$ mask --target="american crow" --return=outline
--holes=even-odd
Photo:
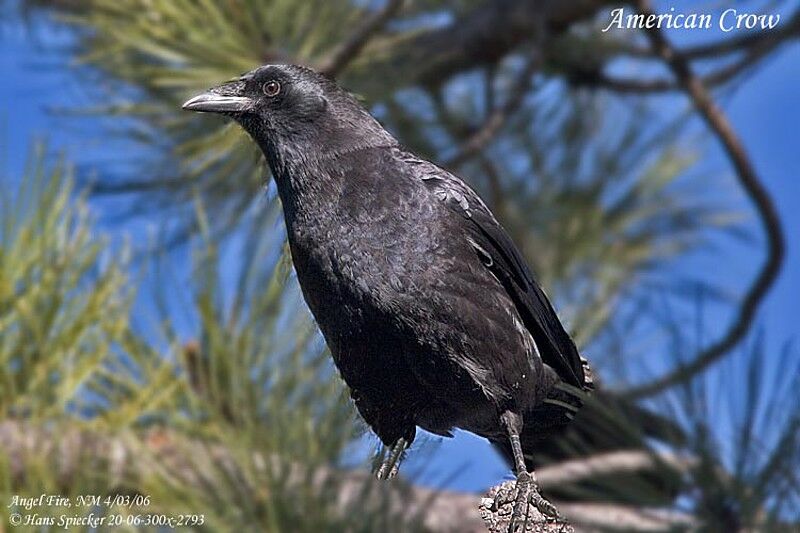
[[[402,455],[414,439],[417,426],[439,435],[449,436],[455,427],[486,437],[497,446],[517,471],[513,526],[520,522],[529,502],[550,515],[557,512],[537,491],[530,454],[536,442],[568,423],[592,383],[588,368],[513,242],[478,195],[457,176],[405,150],[351,95],[321,74],[299,65],[265,65],[188,100],[184,109],[224,114],[236,120],[260,146],[272,171],[283,207],[292,257],[302,291],[361,415],[390,451],[377,473],[383,479],[395,476]]]

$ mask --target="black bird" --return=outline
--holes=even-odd
[[[490,439],[513,465],[517,475],[513,522],[518,524],[530,501],[549,515],[556,509],[539,495],[532,469],[531,452],[538,441],[567,424],[582,403],[583,392],[591,388],[590,372],[516,246],[478,195],[457,176],[405,150],[351,95],[320,73],[297,65],[265,65],[186,101],[183,109],[224,114],[236,120],[260,146],[272,171],[283,207],[292,257],[302,291],[361,415],[389,450],[377,476],[383,479],[394,476],[404,452],[414,439],[417,426],[446,437],[457,427]]]

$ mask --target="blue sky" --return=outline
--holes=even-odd
[[[723,107],[748,150],[758,172],[778,206],[786,230],[788,254],[779,282],[771,292],[760,314],[759,324],[764,327],[770,341],[769,348],[775,350],[784,342],[796,337],[800,312],[800,258],[796,244],[800,242],[800,137],[797,130],[800,119],[800,44],[793,43],[772,56],[754,75],[735,92],[723,98]],[[0,65],[3,75],[0,85],[0,151],[3,173],[12,177],[20,175],[31,140],[37,137],[49,138],[51,148],[63,149],[68,153],[104,152],[102,142],[92,136],[87,122],[54,117],[50,110],[86,102],[76,71],[65,62],[63,56],[46,52],[53,46],[70,42],[69,34],[50,25],[39,28],[33,37],[21,25],[6,21],[0,28]],[[461,433],[456,439],[442,442],[429,450],[435,455],[433,465],[425,467],[420,481],[432,484],[442,483],[458,489],[482,489],[494,483],[506,470],[483,440]],[[760,248],[740,246],[697,262],[714,275],[733,282],[733,287],[741,287],[750,280],[763,257]],[[710,140],[703,154],[703,166],[729,177],[731,171],[719,147]],[[679,43],[698,37],[686,31],[672,31],[669,36]],[[413,457],[408,466],[410,471],[421,469],[425,459]],[[711,329],[722,330],[725,315],[721,315]],[[689,5],[678,1],[677,6]],[[113,158],[113,153],[104,156]]]

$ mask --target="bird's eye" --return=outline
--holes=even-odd
[[[281,87],[279,82],[273,80],[267,82],[262,85],[262,90],[265,95],[269,97],[273,97],[279,94]]]

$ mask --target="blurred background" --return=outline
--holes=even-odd
[[[393,0],[6,0],[0,9],[0,453],[0,531],[50,529],[8,526],[9,513],[120,515],[125,529],[161,530],[131,523],[130,515],[204,514],[203,531],[481,531],[479,496],[511,473],[486,442],[463,432],[450,439],[420,435],[396,483],[377,485],[368,474],[380,445],[359,420],[300,295],[287,251],[279,201],[261,153],[237,127],[220,118],[180,111],[185,98],[266,62],[296,62],[318,67],[354,92],[406,146],[459,174],[478,190],[520,246],[597,375],[600,401],[584,410],[567,433],[541,448],[538,475],[543,490],[580,531],[800,531],[800,353],[796,344],[800,271],[800,143],[800,1],[655,2],[654,12],[710,14],[712,29],[605,30],[620,6],[628,16],[647,6],[613,1]],[[43,494],[149,496],[143,505],[23,509],[11,497]],[[720,30],[717,23],[724,10],[781,17],[773,29]]]

